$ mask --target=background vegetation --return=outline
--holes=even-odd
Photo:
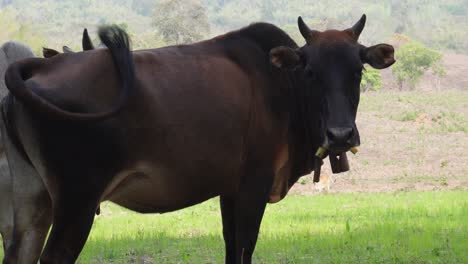
[[[1,0],[0,5],[0,24],[2,28],[0,35],[0,42],[15,39],[30,45],[39,56],[43,46],[60,49],[63,44],[78,50],[83,27],[89,28],[93,37],[98,24],[115,23],[126,28],[132,37],[134,49],[151,48],[174,44],[190,43],[245,26],[256,21],[265,21],[273,23],[284,29],[300,44],[304,42],[298,31],[296,23],[297,16],[302,15],[312,28],[319,30],[330,28],[348,28],[365,12],[368,17],[368,22],[360,41],[368,45],[380,42],[388,42],[403,49],[397,54],[398,62],[394,69],[394,77],[399,88],[413,89],[427,70],[432,69],[439,77],[444,74],[440,52],[468,53],[468,2],[463,0],[438,1],[434,0],[387,0],[383,1],[365,0],[357,0],[343,1],[339,0],[319,1],[285,0],[106,0],[95,1],[89,0]],[[363,90],[379,91],[382,86],[380,72],[370,69],[364,73]]]
[[[396,55],[398,58],[398,62],[391,68],[396,78],[400,89],[403,89],[403,84],[407,83],[410,88],[414,88],[424,73],[426,71],[430,69],[436,76],[441,77],[446,73],[441,63],[442,54],[439,53],[426,47],[420,43],[413,41],[403,44],[397,51]]]
[[[38,1],[22,0],[4,0],[0,1],[2,25],[7,25],[7,33],[21,25],[28,28],[23,29],[41,36],[49,45],[62,45],[66,43],[78,44],[79,34],[84,26],[95,30],[97,25],[104,23],[126,23],[130,31],[144,41],[135,43],[136,48],[154,47],[169,28],[180,29],[179,24],[183,26],[183,31],[194,30],[202,37],[208,37],[247,25],[255,21],[266,21],[274,23],[286,30],[301,43],[303,42],[299,35],[296,25],[297,16],[302,15],[310,26],[319,30],[330,28],[345,28],[350,26],[364,13],[368,14],[369,21],[362,37],[362,42],[370,44],[391,39],[396,34],[403,35],[420,42],[433,49],[468,52],[468,37],[466,33],[468,28],[468,2],[464,0],[449,0],[445,1],[429,0],[386,0],[382,1],[366,0],[355,0],[343,1],[339,0],[319,1],[285,0],[119,0],[42,0]],[[12,38],[21,38],[21,36],[8,34],[0,37],[2,41]],[[165,39],[165,44],[172,44],[177,41],[173,39]],[[190,38],[184,41],[198,40]],[[187,19],[189,13],[193,15]],[[166,26],[164,20],[169,21]]]

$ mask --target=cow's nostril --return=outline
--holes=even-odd
[[[351,139],[353,135],[353,128],[349,127],[340,127],[336,128],[328,128],[326,134],[328,139],[330,143],[334,144],[341,145],[348,143]]]
[[[330,141],[334,141],[335,137],[335,135],[329,128],[327,131],[327,137]]]

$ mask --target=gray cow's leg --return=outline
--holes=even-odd
[[[2,237],[4,252],[10,244],[12,239],[13,219],[12,194],[11,190],[12,190],[10,175],[8,165],[5,154],[3,145],[0,141],[0,233]],[[3,81],[4,77],[4,73],[9,65],[7,57],[2,46],[0,49],[0,99],[8,92]]]
[[[0,233],[2,237],[4,253],[10,245],[12,240],[13,226],[13,214],[12,187],[8,165],[5,153],[4,154],[3,146],[0,146]]]
[[[13,208],[12,185],[9,168],[3,143],[0,140],[0,232],[2,237],[4,253],[11,244],[13,239],[12,235],[13,231],[13,215],[14,213]],[[30,48],[20,43],[10,41],[3,44],[0,48],[0,101],[8,92],[4,82],[4,75],[9,65],[18,60],[34,56]]]
[[[13,221],[14,227],[12,236],[12,240],[5,254],[4,263],[16,263],[26,264],[37,263],[41,253],[48,230],[51,224],[51,202],[47,191],[40,177],[36,171],[19,153],[6,132],[6,129],[0,114],[0,119],[2,134],[2,139],[7,156],[11,175],[13,191],[12,199],[13,203]]]

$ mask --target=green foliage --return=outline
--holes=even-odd
[[[468,121],[464,115],[459,113],[450,111],[443,110],[431,117],[431,121],[437,126],[427,130],[431,131],[444,133],[445,132],[461,132],[468,133]]]
[[[202,40],[210,31],[210,25],[203,4],[197,0],[164,0],[155,5],[152,24],[163,38],[166,43],[171,44],[187,44]]]
[[[132,3],[132,8],[137,12],[142,15],[147,16],[151,16],[151,13],[153,9],[155,2],[155,0],[133,0]]]
[[[426,71],[430,69],[438,76],[443,76],[445,73],[441,59],[442,55],[439,53],[426,47],[419,42],[411,41],[401,46],[396,52],[396,57],[397,61],[392,68],[393,73],[402,89],[404,83],[408,83],[410,88],[414,88],[424,73]]]
[[[468,30],[467,5],[465,0],[452,0],[448,3],[444,1],[428,0],[387,0],[383,1],[361,0],[351,0],[343,2],[342,0],[317,1],[281,0],[274,1],[268,0],[238,0],[234,1],[222,0],[204,0],[205,4],[209,9],[209,18],[213,25],[227,31],[256,21],[263,20],[274,23],[282,27],[291,27],[297,33],[297,16],[301,15],[313,29],[322,30],[329,28],[336,28],[343,29],[349,27],[358,19],[361,14],[366,13],[368,17],[368,22],[361,38],[362,43],[371,43],[380,42],[391,37],[395,33],[408,35],[432,48],[443,49],[450,49],[466,53],[468,49],[468,35],[464,33]]]
[[[392,117],[393,120],[405,122],[411,121],[415,121],[421,114],[421,112],[416,110],[408,110],[393,116]]]
[[[36,33],[33,27],[27,24],[21,22],[21,20],[18,16],[18,11],[12,7],[8,7],[0,10],[0,25],[2,25],[2,30],[0,30],[0,45],[4,42],[11,40],[15,40],[23,43],[28,45],[32,49],[35,54],[41,54],[42,48],[44,45],[45,41],[40,35]]]
[[[464,1],[465,2],[461,2],[453,1],[455,2],[451,2],[442,4],[442,7],[451,14],[458,16],[466,16],[468,13],[468,2]]]
[[[382,87],[382,79],[380,71],[371,67],[366,67],[363,73],[360,88],[361,86],[361,91],[365,92],[366,91],[379,91]]]
[[[146,48],[163,45],[163,39],[171,44],[176,43],[191,42],[217,34],[242,27],[257,21],[265,21],[273,23],[286,30],[300,45],[304,42],[297,28],[297,17],[301,14],[312,29],[323,30],[329,28],[343,29],[349,27],[365,12],[369,18],[360,40],[364,44],[370,44],[387,40],[396,33],[405,34],[431,48],[444,50],[449,49],[464,53],[468,52],[468,5],[466,0],[437,1],[433,0],[387,0],[383,1],[365,0],[351,0],[343,2],[342,0],[316,1],[286,0],[188,0],[102,0],[98,1],[84,0],[43,0],[39,1],[21,0],[2,0],[0,5],[2,9],[13,7],[18,11],[16,20],[28,26],[28,32],[32,31],[43,38],[48,47],[59,48],[65,44],[75,49],[79,49],[79,39],[83,28],[87,26],[92,36],[98,24],[126,23],[137,38],[134,48]],[[179,39],[174,37],[167,39],[155,24],[155,20],[169,34],[171,26],[183,35],[192,34],[196,36]],[[159,9],[167,2],[179,3],[176,8]],[[200,14],[199,18],[189,14]],[[10,40],[2,37],[0,41]],[[163,18],[170,18],[166,22]],[[155,28],[159,31],[155,35]]]

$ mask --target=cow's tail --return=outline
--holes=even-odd
[[[118,101],[113,108],[105,112],[93,113],[85,113],[73,112],[62,109],[43,98],[27,87],[24,80],[30,78],[34,69],[40,67],[44,64],[44,60],[36,58],[22,61],[11,65],[8,69],[5,75],[5,80],[7,87],[16,99],[20,101],[26,106],[34,110],[45,114],[51,117],[66,120],[86,121],[101,120],[112,116],[121,110],[127,101],[135,79],[133,60],[130,50],[130,41],[126,32],[117,26],[104,26],[99,29],[99,35],[100,39],[107,47],[110,51],[116,68],[121,86],[122,87]]]

